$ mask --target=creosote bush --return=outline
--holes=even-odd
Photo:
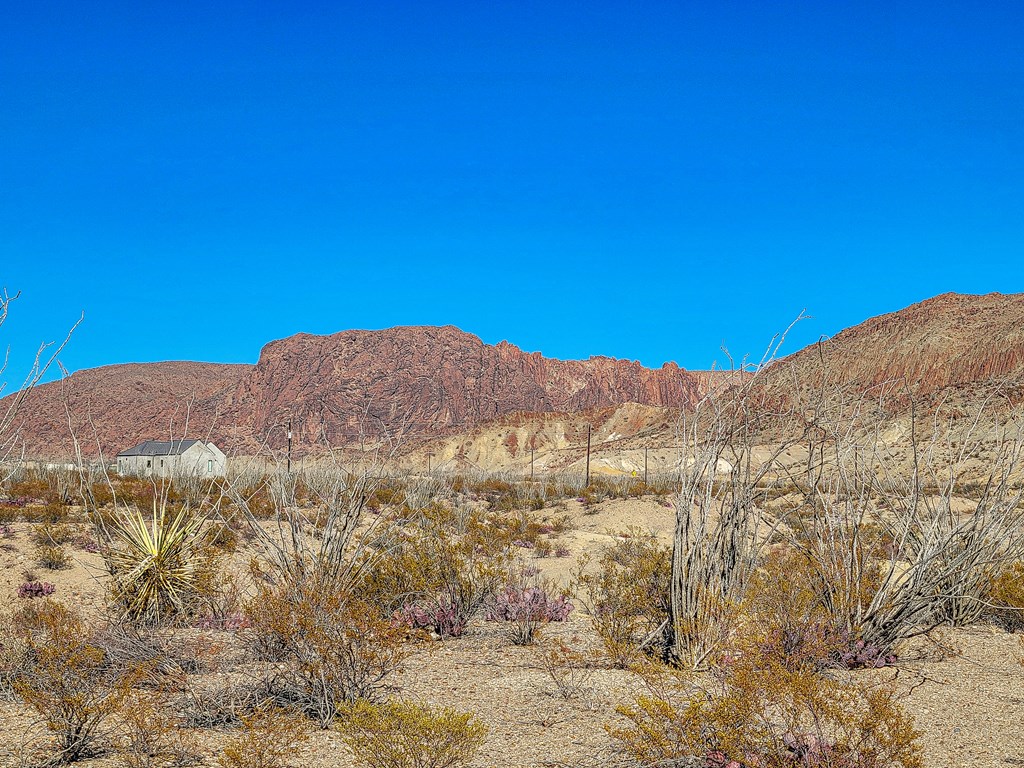
[[[375,700],[380,699],[388,679],[408,653],[402,643],[404,632],[381,613],[377,607],[369,605],[330,581],[311,578],[295,583],[285,582],[275,587],[263,586],[256,597],[245,608],[249,626],[240,633],[258,655],[267,660],[277,662],[269,672],[268,687],[281,700],[293,703],[325,728],[332,722],[340,706],[362,699]]]
[[[308,739],[308,726],[302,718],[284,710],[264,705],[252,712],[241,716],[238,732],[229,739],[217,759],[217,764],[223,768],[284,768],[289,765],[298,765],[298,761],[290,760],[297,746]]]
[[[373,567],[365,570],[365,575],[357,590],[367,601],[384,606],[399,602],[390,617],[398,625],[431,632],[442,638],[461,636],[471,618],[505,581],[509,557],[503,543],[487,539],[485,522],[474,515],[462,521],[460,534],[430,519],[423,520],[419,527],[404,527],[395,532],[385,551],[373,554]]]
[[[629,536],[604,549],[598,557],[596,568],[590,568],[590,559],[582,558],[575,580],[575,590],[585,596],[595,630],[613,666],[625,668],[638,660],[642,644],[667,621],[669,610],[669,585],[671,566],[671,549],[660,544],[651,536],[638,531],[628,531]]]
[[[985,612],[988,617],[1009,631],[1019,631],[1024,629],[1024,562],[1018,561],[1004,566],[993,575],[987,587],[985,598],[986,607]]]
[[[482,744],[488,731],[471,713],[461,713],[448,708],[436,709],[422,703],[393,701],[386,704],[377,704],[361,701],[345,708],[340,714],[337,729],[359,763],[370,768],[457,768],[468,763]]]
[[[126,768],[168,768],[198,763],[197,746],[183,726],[183,719],[175,710],[169,696],[160,691],[145,690],[131,696],[121,711],[115,741],[121,760]]]
[[[539,648],[540,664],[554,684],[557,695],[566,700],[579,698],[590,692],[595,660],[587,654],[573,649],[564,643],[558,642],[547,647]]]
[[[72,563],[72,557],[61,545],[47,545],[37,547],[36,552],[36,561],[38,565],[49,570],[61,570],[71,567]]]
[[[41,715],[56,739],[53,763],[73,762],[99,753],[109,740],[112,719],[121,711],[134,686],[141,678],[143,671],[135,666],[115,664],[100,641],[100,633],[75,611],[57,603],[46,601],[40,604],[30,603],[14,615],[13,625],[25,644],[31,662],[28,670],[13,681],[13,689],[23,701]]]
[[[632,704],[616,709],[629,724],[607,728],[623,752],[643,765],[656,765],[675,760],[694,759],[716,768],[740,768],[745,765],[766,768],[922,768],[921,752],[912,718],[903,710],[891,686],[821,673],[814,662],[798,663],[762,646],[749,646],[722,660],[710,673],[710,680],[691,675],[655,683],[658,694],[638,697]]]

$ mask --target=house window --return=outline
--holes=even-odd
[[[164,465],[164,460],[160,460],[160,466],[163,467]]]
[[[146,464],[147,468],[151,468],[152,463],[151,460],[147,460]]]
[[[208,460],[208,472],[211,473],[213,472],[213,460]]]

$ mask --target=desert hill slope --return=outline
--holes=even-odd
[[[73,457],[72,425],[84,455],[95,456],[100,445],[106,457],[146,439],[179,437],[187,431],[189,436],[205,436],[217,423],[217,417],[239,381],[253,367],[248,365],[183,362],[112,365],[78,371],[63,381],[41,385],[30,393],[19,415],[20,431],[28,455],[32,457]]]
[[[671,363],[652,371],[635,362],[596,356],[584,361],[562,361],[523,351],[506,341],[492,346],[453,327],[400,327],[379,331],[347,331],[327,336],[300,334],[265,345],[255,366],[184,363],[132,364],[76,372],[68,381],[43,385],[35,391],[21,414],[21,431],[29,456],[67,456],[71,438],[64,407],[67,390],[77,434],[87,455],[95,455],[97,441],[107,456],[144,438],[182,437],[186,404],[192,402],[188,436],[210,435],[229,451],[254,452],[265,443],[279,447],[285,440],[284,424],[292,420],[299,453],[329,441],[333,446],[396,434],[410,440],[468,428],[484,420],[515,412],[575,411],[630,402],[675,408],[693,403],[716,375],[686,371]]]
[[[85,454],[94,456],[98,442],[106,455],[146,438],[183,437],[186,409],[190,414],[188,436],[210,435],[231,452],[253,453],[264,445],[283,446],[287,421],[293,421],[297,453],[387,436],[398,437],[411,449],[427,438],[444,438],[428,447],[440,461],[488,466],[523,465],[527,442],[537,449],[561,450],[581,436],[586,423],[608,432],[595,439],[630,448],[621,441],[643,432],[645,441],[671,442],[675,419],[659,410],[689,407],[727,374],[686,371],[671,363],[652,371],[635,362],[602,357],[567,362],[524,352],[506,341],[493,346],[452,326],[438,327],[399,327],[378,331],[347,331],[325,336],[300,334],[265,345],[255,366],[179,363],[117,365],[77,372],[68,381],[41,386],[33,393],[22,414],[22,433],[29,456],[68,456],[70,444],[65,398]],[[873,318],[776,362],[765,381],[786,395],[808,391],[826,381],[863,391],[885,381],[906,381],[906,389],[921,396],[942,397],[951,390],[970,399],[980,382],[995,378],[1024,382],[1024,294],[944,295]],[[631,403],[656,410],[624,408]]]
[[[991,379],[1017,380],[1024,376],[1024,294],[967,295],[946,293],[897,311],[871,318],[817,344],[812,344],[780,361],[773,372],[780,385],[808,388],[821,384],[824,377],[831,383],[849,385],[862,390],[887,382],[903,382],[912,393],[923,396]]]

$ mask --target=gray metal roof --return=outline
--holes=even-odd
[[[163,441],[145,441],[134,447],[119,453],[117,457],[178,455],[182,454],[192,446],[201,441],[194,439],[189,440]]]

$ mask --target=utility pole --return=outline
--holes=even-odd
[[[287,434],[288,445],[287,452],[287,471],[290,475],[292,462],[291,460],[292,454],[292,439],[293,435],[292,430],[292,420],[289,418]]]
[[[644,447],[644,481],[645,487],[648,483],[648,447]]]
[[[585,487],[589,487],[590,483],[590,463],[591,441],[591,425],[588,423],[587,445],[586,454],[586,466]]]

